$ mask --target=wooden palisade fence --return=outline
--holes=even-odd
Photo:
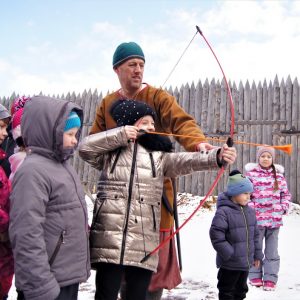
[[[293,144],[293,152],[291,156],[276,150],[276,163],[283,164],[290,191],[293,196],[293,202],[300,202],[300,161],[299,157],[300,141],[300,90],[297,78],[292,81],[290,77],[280,82],[276,76],[274,82],[252,83],[252,85],[247,81],[245,85],[241,83],[237,86],[234,82],[230,85],[235,107],[235,140],[275,145]],[[221,82],[214,80],[189,84],[174,89],[169,88],[168,92],[175,96],[180,105],[196,119],[206,136],[226,139],[230,130],[230,110],[226,87],[224,81]],[[84,110],[84,120],[82,137],[87,135],[95,116],[96,108],[102,100],[102,93],[88,91],[78,95],[74,93],[54,97],[63,98],[72,101],[82,106]],[[199,172],[179,179],[179,191],[200,195],[205,195],[216,176],[215,172]],[[98,172],[82,161],[76,153],[73,159],[73,163],[84,185],[94,193],[98,176]],[[256,147],[246,145],[236,144],[238,155],[237,161],[231,169],[236,168],[243,171],[246,163],[256,161]],[[229,173],[227,170],[218,184],[214,194],[224,190]],[[16,94],[8,98],[0,98],[0,102],[9,107]],[[175,151],[182,151],[181,147],[177,143]],[[222,144],[208,141],[215,145]]]

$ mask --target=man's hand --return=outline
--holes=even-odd
[[[223,147],[222,147],[218,157],[219,161],[224,161],[229,164],[233,164],[235,161],[237,156],[236,149],[234,147],[230,147],[226,144],[224,144]]]
[[[215,146],[214,146],[208,143],[204,142],[203,143],[199,143],[196,147],[197,151],[200,151],[198,152],[203,151],[211,150],[217,147]]]

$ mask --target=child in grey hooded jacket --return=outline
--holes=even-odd
[[[88,219],[84,193],[79,179],[74,169],[70,164],[69,159],[73,153],[80,135],[83,117],[82,109],[74,103],[42,96],[32,97],[24,108],[21,124],[22,130],[22,135],[27,152],[26,158],[14,176],[12,194],[10,200],[11,204],[9,232],[15,260],[15,280],[16,288],[20,291],[18,299],[43,300],[73,300],[77,299],[79,283],[86,281],[90,273],[90,268],[88,236]]]

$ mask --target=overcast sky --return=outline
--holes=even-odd
[[[182,53],[196,32],[195,25],[199,26],[215,51],[222,65],[228,80],[245,83],[247,79],[251,82],[273,81],[277,73],[279,80],[285,79],[289,76],[300,79],[300,1],[247,1],[153,0],[149,1],[143,0],[107,0],[14,0],[10,1],[0,0],[0,96],[10,96],[14,91],[19,94],[32,95],[41,91],[46,94],[55,95],[70,92],[82,93],[85,88],[105,92],[119,87],[118,79],[112,69],[112,56],[115,49],[121,42],[135,41],[141,45],[146,57],[146,68],[143,81],[156,86],[162,85]],[[166,87],[206,80],[221,79],[222,76],[217,64],[201,36],[197,35],[167,83]]]

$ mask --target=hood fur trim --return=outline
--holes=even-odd
[[[169,138],[164,136],[153,134],[145,133],[140,136],[137,140],[140,145],[141,145],[149,151],[157,151],[168,152],[172,152],[173,148],[173,146]]]
[[[245,165],[245,169],[247,173],[248,172],[252,171],[260,166],[259,165],[258,163],[248,163]],[[276,171],[277,172],[283,174],[284,174],[284,168],[283,166],[278,164],[274,164]]]

